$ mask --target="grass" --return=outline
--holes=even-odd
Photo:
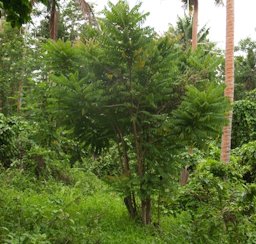
[[[93,175],[87,174],[77,171],[72,172],[73,183],[68,185],[52,180],[43,180],[39,181],[17,170],[11,171],[0,173],[0,181],[1,185],[0,196],[0,243],[7,243],[96,243],[132,243],[164,243],[161,239],[160,234],[151,227],[144,227],[130,220],[124,207],[122,200],[119,195],[112,191],[102,182]]]

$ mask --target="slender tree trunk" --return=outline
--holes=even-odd
[[[131,191],[130,190],[128,194],[125,198],[124,196],[124,202],[126,206],[130,216],[133,219],[135,219],[137,215],[137,210],[136,203],[134,195],[135,194]],[[131,174],[129,164],[129,159],[127,151],[127,149],[126,145],[124,141],[122,141],[123,153],[123,171],[124,175],[130,178],[131,176]]]
[[[19,113],[21,111],[22,101],[23,85],[23,83],[21,79],[20,79],[18,83],[18,92],[17,107],[17,112]]]
[[[129,163],[129,158],[127,150],[127,146],[122,134],[121,130],[116,125],[115,129],[118,139],[119,143],[118,144],[118,149],[120,157],[122,169],[124,175],[129,178],[131,177],[131,173]],[[134,220],[137,216],[137,209],[135,197],[133,192],[129,189],[127,194],[124,198],[124,202],[127,209],[130,217]],[[119,144],[121,144],[121,148],[120,148]]]
[[[150,196],[147,196],[144,200],[143,198],[141,202],[142,214],[142,220],[143,224],[147,225],[150,224],[151,224],[151,200]]]
[[[187,168],[189,166],[185,166],[182,170],[180,176],[180,185],[183,186],[187,184],[189,176],[189,172]]]
[[[51,8],[50,19],[49,25],[50,33],[50,38],[53,40],[57,40],[57,35],[58,29],[57,31],[58,21],[58,12],[56,8],[57,7],[56,4],[56,0],[53,0]]]
[[[4,21],[2,16],[1,18],[0,16],[0,33],[4,31],[3,28],[3,21]]]
[[[2,95],[0,92],[0,113],[2,113],[3,108],[3,104]],[[3,17],[1,17],[0,20],[0,33],[4,31],[3,28]]]
[[[198,24],[198,0],[194,0],[194,5],[193,5],[194,7],[193,14],[193,18],[192,35],[192,50],[195,50],[197,47],[197,40]]]
[[[145,173],[145,167],[143,157],[142,149],[141,145],[141,141],[139,139],[138,129],[135,121],[133,119],[133,132],[135,141],[135,145],[137,158],[137,173],[139,177],[141,180],[142,181],[143,178]],[[147,225],[151,223],[151,198],[149,194],[145,193],[143,182],[141,182],[141,184],[140,189],[142,197],[141,198],[141,215],[142,223],[145,225]]]
[[[3,107],[3,103],[1,95],[2,96],[0,93],[0,113],[2,113]]]
[[[233,102],[234,92],[234,0],[227,0],[226,5],[226,48],[225,71],[225,85],[226,83],[225,96],[229,99],[231,103]],[[232,109],[228,114],[227,116],[228,120],[228,125],[223,128],[222,140],[221,147],[221,160],[227,163],[230,159],[231,141],[232,118]]]
[[[187,184],[188,182],[189,177],[189,173],[188,169],[189,165],[186,165],[182,170],[180,176],[180,181],[179,181],[181,186],[183,186]],[[191,157],[193,154],[193,148],[191,145],[188,150],[188,153]]]

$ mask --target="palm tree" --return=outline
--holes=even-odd
[[[48,9],[50,12],[49,29],[50,27],[50,38],[54,40],[56,40],[58,36],[58,28],[57,30],[58,24],[58,7],[57,0],[49,0],[48,3]],[[95,17],[92,9],[90,5],[84,0],[75,0],[75,3],[79,5],[86,21],[88,21],[89,24],[94,26],[98,28],[98,24]]]
[[[50,16],[49,17],[49,37],[53,40],[57,40],[58,34],[58,11],[58,5],[57,0],[46,0],[44,2],[47,7],[47,12],[48,12]],[[30,2],[33,7],[37,3],[41,1],[36,0],[31,0]]]
[[[98,28],[98,24],[93,11],[92,7],[86,2],[88,1],[82,0],[75,0],[76,2],[80,7],[82,12],[85,19],[86,20],[87,20],[89,24],[96,27],[97,28]]]
[[[186,14],[185,13],[184,17],[179,17],[178,15],[178,19],[176,23],[176,26],[170,25],[168,32],[174,35],[179,38],[178,39],[179,43],[185,48],[187,48],[189,43],[189,45],[190,45],[192,38],[192,25],[193,21],[192,17]],[[197,38],[198,42],[201,43],[205,43],[208,41],[208,37],[210,28],[206,25],[204,25],[199,31],[198,29]]]
[[[225,62],[225,85],[226,83],[225,96],[230,100],[231,104],[233,102],[234,94],[234,0],[227,0],[226,13],[226,52],[225,57],[226,55]],[[223,128],[221,148],[221,160],[227,163],[230,159],[231,141],[232,116],[232,109],[228,114],[227,116],[228,120],[228,125]]]
[[[199,4],[199,0],[180,0],[186,5],[188,5],[190,10],[193,10],[193,20],[192,37],[192,50],[195,50],[197,46],[197,38],[198,22],[198,18]],[[214,0],[214,2],[218,5],[222,4],[223,2],[223,0]]]
[[[50,12],[49,28],[50,34],[50,38],[54,40],[57,40],[58,34],[57,36],[58,31],[57,26],[58,28],[58,8],[56,0],[50,0],[48,3],[48,8]]]

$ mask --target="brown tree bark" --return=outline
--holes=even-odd
[[[233,102],[234,94],[234,0],[227,0],[226,5],[226,52],[225,57],[226,55],[225,62],[225,82],[226,86],[224,95],[229,99],[231,103]],[[223,128],[221,148],[221,160],[227,163],[230,159],[231,141],[232,118],[232,110],[228,113],[227,117],[228,121],[228,125]]]
[[[51,8],[50,17],[49,28],[50,34],[50,38],[53,40],[57,40],[57,36],[58,30],[57,31],[58,23],[58,16],[57,5],[56,0],[53,0]]]

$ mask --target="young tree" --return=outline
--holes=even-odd
[[[256,42],[254,41],[250,38],[247,38],[240,41],[238,46],[234,50],[239,52],[235,55],[235,91],[234,97],[235,95],[235,100],[245,99],[246,95],[247,92],[252,90],[256,88]]]
[[[0,47],[0,111],[5,114],[12,114],[20,110],[21,105],[22,89],[23,83],[27,80],[26,74],[31,69],[27,65],[29,62],[29,57],[24,58],[24,53],[27,48],[24,42],[24,39],[21,34],[19,28],[12,28],[9,23],[3,22],[3,29],[0,33],[0,40],[1,38]]]
[[[215,134],[224,122],[224,112],[226,108],[226,101],[221,94],[224,90],[213,82],[213,86],[204,83],[203,88],[207,91],[201,91],[196,88],[189,88],[182,104],[181,102],[186,90],[182,79],[182,56],[180,47],[170,40],[167,36],[159,38],[151,29],[141,26],[147,15],[140,14],[138,5],[131,9],[125,1],[120,1],[115,5],[109,3],[109,9],[104,9],[105,17],[102,21],[101,32],[95,33],[86,39],[85,44],[80,43],[72,47],[70,43],[56,42],[51,42],[46,45],[48,62],[54,75],[51,76],[52,90],[53,111],[62,118],[57,121],[73,128],[76,135],[84,143],[89,144],[95,153],[100,153],[102,149],[107,148],[110,141],[114,141],[118,148],[123,173],[117,178],[123,187],[124,201],[131,217],[134,218],[140,214],[143,224],[150,224],[152,217],[152,201],[155,194],[164,191],[170,182],[170,178],[176,165],[175,156],[179,150],[177,145],[186,144],[195,138],[198,144]],[[140,212],[137,207],[136,199],[140,199]]]

